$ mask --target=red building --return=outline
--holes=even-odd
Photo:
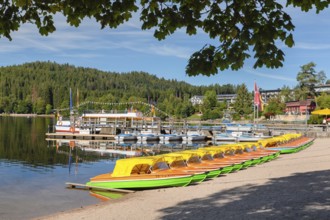
[[[315,111],[316,104],[313,99],[309,99],[307,100],[297,101],[287,102],[286,105],[286,111],[285,109],[286,114],[292,114],[296,115],[301,114],[306,114],[306,109],[309,115],[314,109]]]

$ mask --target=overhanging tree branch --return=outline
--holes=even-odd
[[[139,0],[101,0],[97,1],[85,0],[0,0],[0,37],[5,37],[12,40],[11,33],[18,30],[23,23],[32,23],[38,28],[41,35],[48,35],[56,30],[53,16],[58,13],[63,14],[66,18],[68,24],[78,27],[85,17],[94,18],[100,25],[102,29],[107,27],[115,28],[127,21],[140,9],[140,19],[142,23],[141,30],[155,28],[154,37],[161,41],[179,29],[185,28],[188,35],[195,35],[199,29],[208,34],[210,38],[218,40],[218,45],[206,45],[200,50],[192,54],[188,62],[186,69],[187,74],[191,76],[201,74],[209,76],[215,74],[220,70],[230,69],[237,70],[243,67],[245,60],[253,55],[255,61],[254,68],[262,67],[277,68],[283,66],[284,52],[276,45],[282,42],[290,48],[294,45],[293,34],[294,26],[289,15],[283,10],[283,6],[274,0],[247,0],[243,1],[233,0],[193,0],[189,1],[179,0]],[[316,8],[316,14],[328,7],[330,1],[316,0],[287,0],[286,7],[290,6],[299,7],[304,12]]]

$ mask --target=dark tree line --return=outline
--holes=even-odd
[[[194,111],[188,99],[195,95],[203,95],[209,90],[214,91],[218,94],[232,94],[236,92],[236,86],[228,84],[222,86],[215,84],[208,86],[194,86],[182,81],[172,80],[168,80],[143,72],[137,72],[121,73],[100,71],[96,69],[77,67],[67,64],[59,64],[52,62],[35,62],[5,67],[0,67],[0,113],[36,113],[38,114],[51,113],[53,109],[69,108],[69,90],[72,89],[74,106],[77,102],[81,103],[85,101],[104,102],[114,102],[112,103],[141,101],[153,104],[162,110],[178,117],[187,116],[191,115]],[[115,107],[118,108],[126,108],[130,106]],[[98,106],[102,109],[106,106]]]

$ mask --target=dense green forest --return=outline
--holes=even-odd
[[[140,101],[153,104],[159,109],[171,115],[179,117],[186,117],[197,111],[189,102],[189,98],[195,95],[203,95],[208,91],[213,91],[217,94],[236,94],[237,86],[228,84],[222,86],[218,84],[207,86],[194,86],[182,81],[172,80],[168,80],[143,72],[132,72],[126,73],[106,72],[95,69],[89,68],[76,67],[68,64],[59,64],[52,62],[34,62],[24,64],[4,67],[0,67],[0,113],[38,113],[36,114],[52,113],[54,109],[59,109],[68,108],[70,99],[69,90],[72,89],[72,96],[74,105],[88,101],[92,102],[113,103],[136,102]],[[132,107],[127,105],[109,105],[105,106],[97,105],[85,107],[86,108],[113,109],[119,110]]]

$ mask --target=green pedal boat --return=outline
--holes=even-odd
[[[166,162],[163,157],[149,157],[143,158],[135,158],[123,159],[117,160],[116,165],[113,172],[99,175],[92,178],[86,184],[87,186],[96,187],[108,188],[131,189],[146,189],[150,188],[171,187],[188,186],[191,182],[194,175],[183,172],[172,170],[169,168]]]

